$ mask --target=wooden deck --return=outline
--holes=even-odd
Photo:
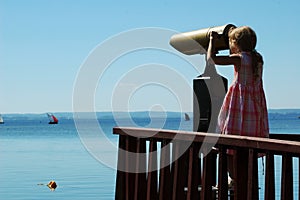
[[[115,198],[129,200],[157,199],[164,200],[170,199],[174,200],[193,199],[229,199],[227,176],[227,149],[237,149],[237,153],[234,157],[234,172],[236,179],[234,185],[234,200],[241,200],[247,199],[249,200],[258,199],[258,154],[263,152],[266,156],[265,171],[264,199],[268,200],[275,199],[275,186],[274,155],[282,156],[281,187],[281,200],[286,200],[293,199],[294,194],[293,187],[294,181],[299,183],[299,180],[293,180],[293,157],[297,157],[300,167],[300,135],[278,134],[271,134],[269,138],[260,138],[195,132],[154,129],[117,127],[113,129],[113,133],[119,135],[118,168],[116,182]],[[207,156],[199,156],[199,151]],[[213,186],[218,185],[215,192]],[[300,194],[300,185],[298,189],[298,194]],[[211,151],[213,146],[217,149]]]

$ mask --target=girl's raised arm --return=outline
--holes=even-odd
[[[207,53],[207,62],[216,64],[217,65],[234,65],[239,67],[241,62],[241,59],[239,55],[237,54],[233,54],[226,56],[216,56],[215,45],[215,41],[219,36],[219,34],[215,32],[211,32],[210,35],[210,39],[208,48]]]

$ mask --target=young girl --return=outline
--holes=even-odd
[[[234,80],[226,95],[218,117],[218,127],[222,134],[228,134],[259,137],[269,137],[269,131],[268,118],[265,95],[263,88],[262,76],[263,66],[263,57],[255,50],[256,42],[257,41],[255,32],[249,27],[244,26],[233,29],[229,34],[229,41],[230,55],[226,56],[216,56],[214,46],[215,41],[218,37],[218,35],[215,31],[210,33],[210,40],[207,55],[207,61],[212,62],[218,65],[234,65]],[[232,167],[229,162],[229,171],[232,176]],[[229,151],[228,154],[233,154],[233,151]],[[233,158],[229,158],[230,161]]]
[[[260,137],[268,137],[269,132],[267,110],[265,97],[262,80],[263,60],[261,55],[255,51],[256,41],[256,34],[250,27],[244,26],[245,27],[234,28],[229,34],[229,38],[230,56],[215,56],[214,44],[219,35],[215,32],[211,32],[210,37],[210,41],[207,54],[207,58],[208,62],[213,62],[218,65],[234,65],[234,80],[227,93],[219,114],[218,123],[220,130],[222,134],[229,134]]]

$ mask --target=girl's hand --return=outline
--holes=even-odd
[[[220,36],[217,32],[213,31],[212,30],[209,34],[211,40],[212,39],[220,38]]]

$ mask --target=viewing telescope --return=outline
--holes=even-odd
[[[209,35],[211,31],[217,32],[220,36],[220,38],[216,41],[215,46],[215,50],[219,51],[220,50],[224,50],[229,49],[229,40],[228,36],[230,31],[231,30],[237,27],[236,26],[232,24],[225,24],[227,25],[206,28],[194,31],[182,33],[177,34],[172,36],[170,40],[170,45],[174,47],[177,50],[187,55],[202,54],[206,54],[207,49],[209,44]]]
[[[227,90],[228,80],[224,77],[218,74],[214,64],[206,62],[206,65],[204,69],[204,73],[198,76],[193,81],[193,130],[197,132],[210,132],[212,133],[216,131],[218,116],[221,107]],[[237,26],[230,24],[225,25],[206,28],[194,31],[181,33],[173,35],[170,39],[170,45],[182,53],[187,55],[206,54],[209,45],[210,35],[212,31],[216,32],[220,35],[216,41],[215,39],[215,50],[217,51],[229,49],[229,32]]]

